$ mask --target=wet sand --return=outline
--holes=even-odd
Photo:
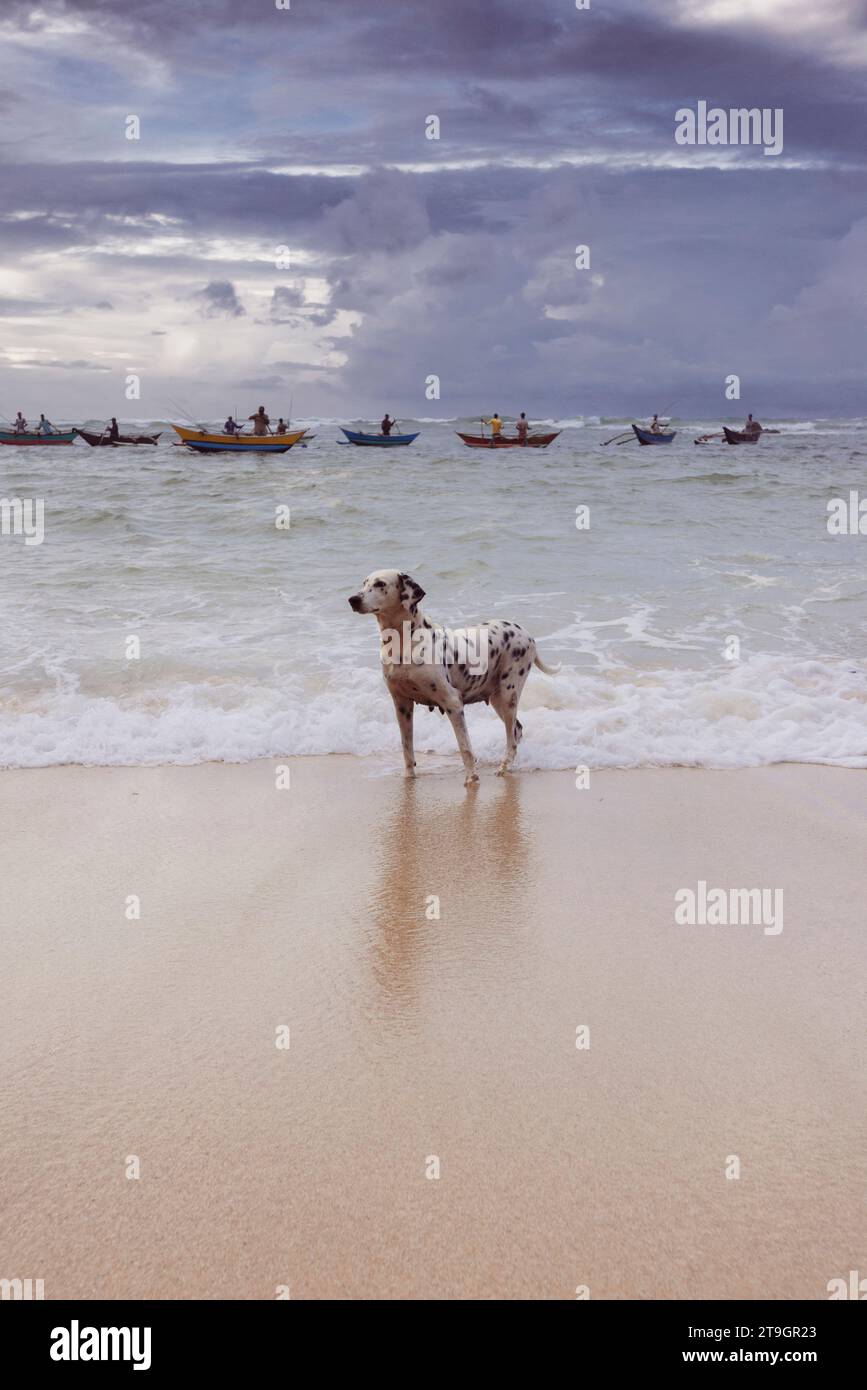
[[[46,1298],[273,1298],[281,1285],[295,1298],[573,1298],[581,1285],[595,1298],[825,1298],[827,1281],[867,1267],[865,840],[867,819],[864,773],[799,766],[724,772],[673,770],[597,773],[582,791],[569,773],[522,773],[503,782],[486,769],[478,791],[464,792],[457,766],[432,764],[410,785],[388,764],[338,756],[293,761],[291,790],[276,790],[274,763],[120,770],[68,768],[0,773],[4,909],[1,923],[0,1277],[44,1278]],[[674,894],[697,884],[784,889],[785,927],[676,925]],[[140,898],[140,920],[126,919],[128,896]],[[725,1178],[730,1155],[740,1159],[740,1179]],[[590,1048],[575,1048],[578,1027],[589,1027]],[[141,1162],[138,1180],[124,1175],[131,1155]],[[289,1050],[274,1045],[280,1027],[289,1027]]]

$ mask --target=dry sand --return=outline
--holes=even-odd
[[[15,771],[0,774],[3,857],[0,1163],[2,1277],[44,1278],[46,1297],[272,1298],[286,1284],[293,1298],[567,1298],[585,1284],[594,1298],[826,1298],[827,1280],[867,1268],[865,774],[818,767],[779,767],[729,773],[679,770],[598,773],[579,791],[571,774],[524,773],[465,792],[457,766],[426,769],[414,785],[376,761],[338,757],[294,761],[291,790],[276,790],[274,765]],[[676,925],[674,893],[703,879],[713,886],[783,888],[785,927]],[[124,915],[130,894],[141,898],[140,921]],[[575,1048],[578,1026],[590,1027],[590,1049]],[[426,916],[428,894],[440,897],[440,920]],[[730,1155],[740,1158],[741,1178],[725,1178]],[[289,1025],[290,1049],[275,1046],[279,1026]],[[140,1179],[125,1176],[131,1155],[140,1159]]]

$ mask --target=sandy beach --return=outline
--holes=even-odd
[[[275,763],[124,769],[53,768],[0,773],[5,880],[2,938],[2,1111],[0,1115],[3,1275],[44,1279],[46,1298],[274,1298],[282,1285],[296,1298],[572,1298],[585,1285],[593,1298],[827,1298],[827,1281],[864,1265],[867,1234],[864,1084],[867,1063],[863,878],[867,808],[862,773],[804,765],[726,772],[671,770],[596,773],[581,791],[570,773],[527,772],[465,792],[456,767],[433,760],[408,784],[390,762],[345,757],[295,759],[289,790],[275,788]],[[695,884],[784,890],[784,929],[675,923],[675,893]],[[742,1175],[725,1177],[734,1155]]]

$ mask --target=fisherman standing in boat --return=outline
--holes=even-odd
[[[46,418],[44,414],[40,414],[40,420],[35,433],[42,435],[49,435],[55,433],[54,428],[50,421]]]
[[[264,405],[260,405],[256,413],[247,418],[253,422],[253,434],[256,436],[263,436],[268,434],[270,421],[268,415],[266,414]]]
[[[516,423],[516,432],[521,445],[526,447],[529,427],[525,412],[522,411]]]
[[[750,435],[759,434],[764,430],[759,422],[754,419],[751,413],[747,417],[744,428],[744,433]]]
[[[393,427],[396,423],[396,419],[390,419],[387,411],[381,422],[381,426],[380,426],[382,435],[388,437],[390,434]]]
[[[27,432],[27,422],[20,411],[18,410],[14,424],[14,433],[23,433]]]
[[[115,443],[119,440],[119,429],[116,417],[111,417],[110,426],[108,432],[108,437],[110,442]]]
[[[491,417],[483,422],[491,426],[492,436],[492,444],[501,435],[503,422],[497,410]]]

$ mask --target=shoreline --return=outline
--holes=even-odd
[[[568,1298],[583,1284],[594,1298],[827,1298],[827,1282],[859,1267],[867,1234],[862,1092],[865,943],[862,884],[867,808],[851,769],[793,763],[731,771],[679,768],[594,771],[581,791],[572,772],[520,772],[465,791],[455,758],[422,760],[418,780],[405,783],[392,759],[333,754],[238,764],[13,769],[0,773],[0,825],[10,871],[3,927],[2,1031],[8,1071],[0,1111],[0,1168],[4,1183],[4,1274],[43,1278],[46,1298],[272,1298],[287,1283],[293,1298]],[[784,929],[771,935],[760,925],[677,925],[674,894],[699,885],[783,891]],[[275,789],[275,767],[290,767],[290,789]],[[732,1156],[742,1165],[738,1180],[724,1176]],[[587,1027],[590,1047],[576,1048],[576,1029]],[[125,1176],[134,1155],[142,1176]]]

